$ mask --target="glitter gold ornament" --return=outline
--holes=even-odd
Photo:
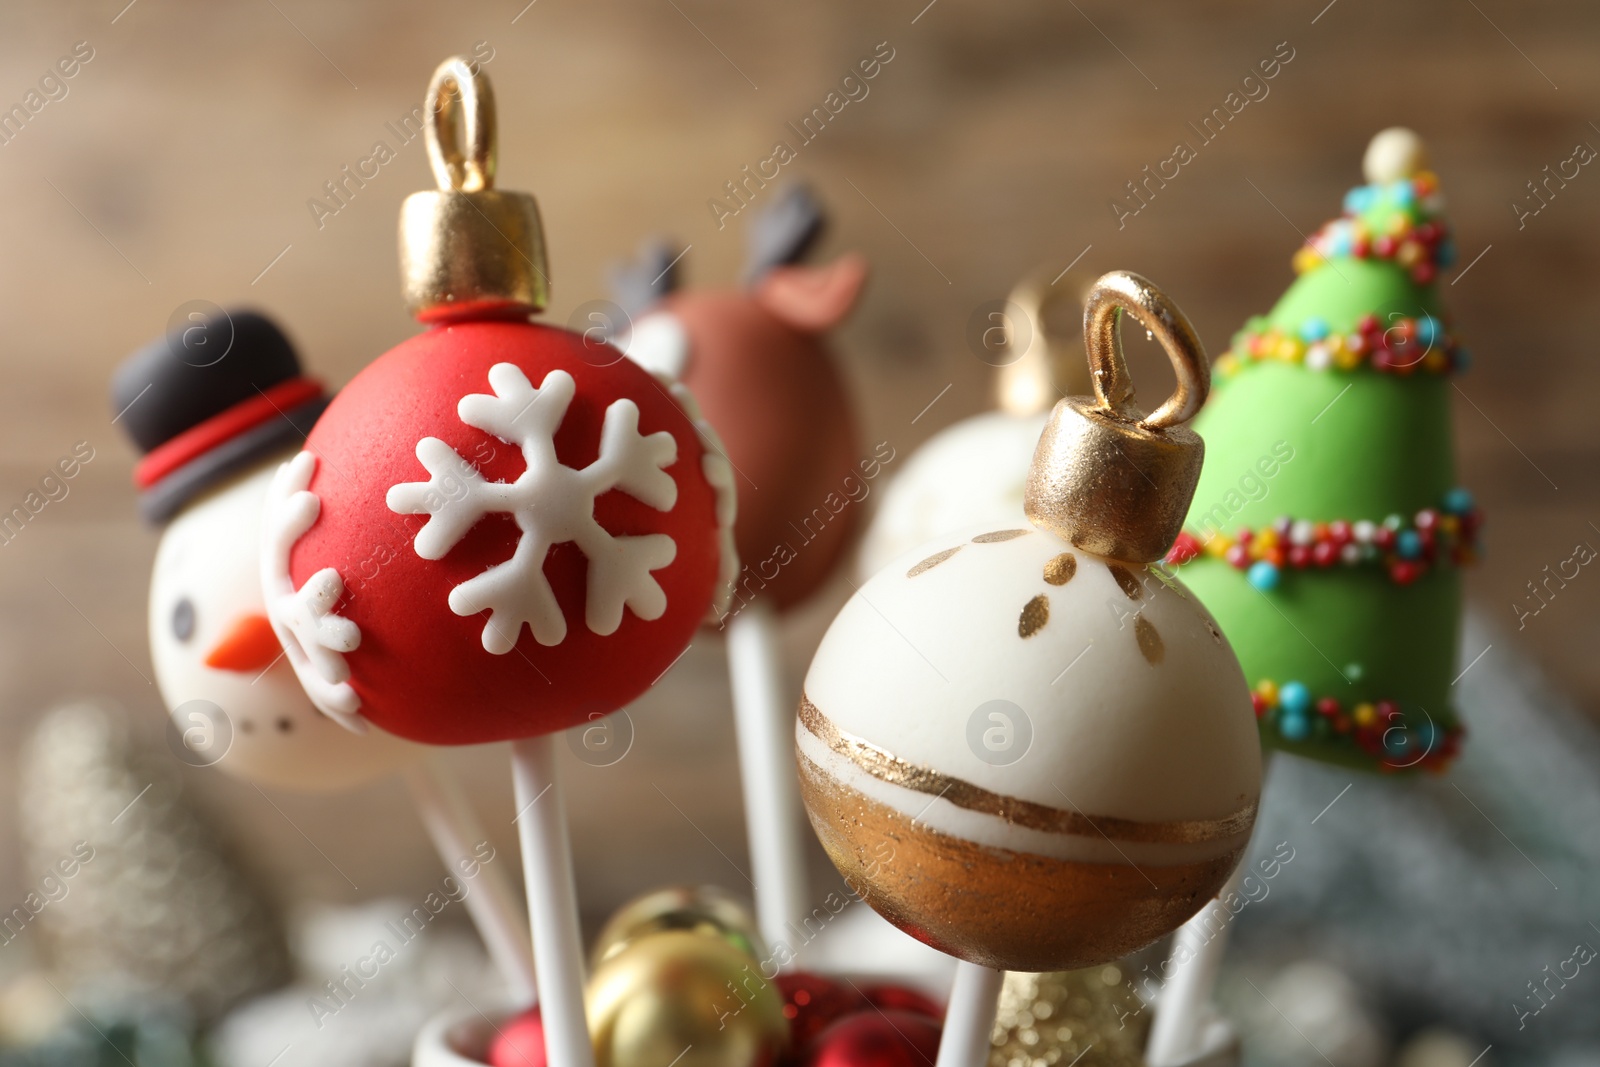
[[[587,986],[586,1007],[597,1067],[771,1067],[788,1047],[789,1031],[778,986],[761,975],[758,964],[730,941],[690,930],[663,930],[642,935],[600,962]]]
[[[596,965],[624,950],[637,939],[659,931],[682,930],[723,938],[758,963],[766,958],[766,948],[758,933],[756,921],[748,905],[721,888],[707,885],[670,887],[650,892],[625,905],[614,914],[598,935],[591,956]]]
[[[1031,973],[1013,972],[1006,974],[1000,997],[988,1067],[1068,1067],[1143,1067],[1141,1052],[1148,1027],[1148,1015],[1120,966],[1108,965],[1067,972]]]

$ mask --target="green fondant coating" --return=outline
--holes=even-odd
[[[1419,286],[1411,280],[1405,269],[1388,260],[1338,257],[1299,277],[1288,288],[1267,317],[1269,323],[1286,331],[1297,331],[1304,321],[1317,316],[1325,320],[1333,331],[1350,332],[1364,315],[1373,314],[1387,327],[1397,317],[1442,316],[1433,285]]]
[[[1194,424],[1206,443],[1206,461],[1186,527],[1203,541],[1213,530],[1264,529],[1282,515],[1315,521],[1410,518],[1423,508],[1437,508],[1455,483],[1449,381],[1441,375],[1386,375],[1367,368],[1335,372],[1264,360],[1216,383],[1211,400]],[[1301,682],[1315,698],[1334,697],[1347,710],[1362,702],[1397,701],[1408,718],[1450,731],[1457,724],[1450,698],[1460,614],[1460,580],[1454,566],[1434,567],[1410,586],[1393,582],[1381,566],[1282,569],[1276,589],[1259,592],[1237,568],[1204,554],[1181,568],[1181,578],[1219,620],[1251,681]],[[1404,268],[1388,260],[1338,257],[1297,278],[1264,321],[1285,330],[1297,330],[1307,319],[1322,318],[1333,331],[1351,332],[1363,316],[1441,316],[1434,287],[1416,285]],[[1379,762],[1342,738],[1328,736],[1328,724],[1312,714],[1317,736],[1290,743],[1264,722],[1263,741],[1271,747],[1353,767],[1376,769]]]

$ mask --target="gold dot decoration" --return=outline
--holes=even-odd
[[[1077,568],[1077,559],[1071,552],[1063,552],[1050,559],[1045,565],[1043,575],[1044,579],[1048,584],[1058,586],[1064,585],[1075,576]]]
[[[1005,542],[1032,532],[1024,529],[1011,529],[981,534],[972,538],[972,543],[979,544],[985,544]]]
[[[1109,563],[1108,569],[1115,580],[1124,593],[1132,600],[1140,600],[1143,592],[1141,584],[1128,568],[1118,563]]]
[[[1047,596],[1041,594],[1033,598],[1025,604],[1020,614],[1018,625],[1019,637],[1026,639],[1039,632],[1048,623],[1049,613],[1049,602]]]
[[[1149,663],[1154,666],[1162,662],[1165,652],[1164,642],[1154,625],[1141,613],[1137,616],[1134,629],[1136,638],[1141,652]]]
[[[964,546],[958,545],[952,548],[941,551],[919,562],[907,571],[907,578],[914,578],[932,569],[953,556]]]

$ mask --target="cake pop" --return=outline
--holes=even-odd
[[[1089,295],[1084,322],[1094,396],[1058,402],[1034,455],[1024,500],[1028,524],[949,535],[901,557],[865,584],[832,622],[808,673],[796,731],[802,794],[814,828],[833,862],[872,907],[909,934],[960,959],[940,1052],[940,1067],[978,1063],[986,1052],[1002,970],[1067,970],[1110,961],[1162,937],[1190,916],[1224,884],[1248,841],[1259,793],[1260,755],[1242,671],[1215,621],[1157,562],[1176,537],[1199,474],[1204,445],[1185,425],[1204,400],[1209,381],[1204,353],[1182,313],[1146,280],[1120,271],[1100,278]],[[1117,331],[1119,308],[1155,334],[1172,360],[1179,381],[1174,395],[1148,416],[1135,402]]]
[[[847,548],[860,509],[848,508],[820,523],[810,513],[851,477],[859,478],[862,447],[849,393],[825,337],[851,313],[867,280],[867,264],[859,254],[847,253],[820,267],[802,264],[827,225],[821,204],[805,185],[793,185],[777,194],[773,207],[752,217],[742,289],[678,289],[681,257],[647,289],[634,278],[653,268],[669,246],[648,248],[639,265],[619,276],[620,297],[643,308],[625,341],[628,357],[643,366],[676,376],[689,388],[721,438],[739,485],[739,513],[734,531],[743,566],[736,591],[736,611],[751,601],[765,602],[780,611],[804,600],[827,580]]]
[[[119,422],[144,454],[135,470],[140,512],[148,521],[165,523],[153,570],[149,604],[149,632],[156,682],[179,730],[187,735],[195,761],[213,762],[228,773],[270,786],[315,791],[348,789],[392,772],[422,757],[424,749],[383,733],[359,738],[319,713],[306,698],[266,618],[260,583],[257,545],[267,484],[285,453],[300,443],[328,401],[321,385],[304,376],[289,340],[268,319],[250,311],[188,321],[181,330],[145,346],[120,367],[113,384],[112,407],[125,410]]]
[[[426,758],[427,749],[378,730],[352,734],[316,709],[303,691],[268,620],[260,580],[259,548],[267,491],[276,467],[302,439],[328,402],[321,385],[304,376],[290,341],[272,321],[252,311],[198,313],[173,332],[133,354],[118,368],[111,393],[121,423],[145,456],[134,470],[141,511],[148,520],[165,522],[153,570],[149,602],[149,631],[156,682],[171,716],[177,751],[190,764],[213,765],[246,782],[310,793],[351,789],[394,772],[402,772],[443,861],[453,872],[485,836],[443,767]],[[466,904],[516,999],[533,995],[532,959],[525,928],[499,871],[484,870]]]
[[[774,946],[792,939],[788,926],[809,912],[799,799],[792,770],[791,715],[794,693],[783,677],[775,614],[813,594],[841,562],[861,508],[858,493],[881,465],[877,456],[863,456],[847,390],[824,338],[854,307],[868,274],[863,258],[848,253],[819,268],[800,264],[826,225],[820,204],[803,184],[777,192],[771,207],[753,216],[743,290],[678,290],[677,281],[683,254],[659,243],[616,277],[620,297],[641,314],[625,341],[631,360],[683,379],[719,431],[741,490],[735,536],[743,560],[729,613],[718,622],[726,631],[750,852],[762,932]]]
[[[1343,215],[1324,226],[1294,255],[1297,277],[1268,315],[1251,318],[1218,362],[1216,396],[1199,418],[1220,459],[1202,480],[1186,529],[1171,558],[1231,634],[1256,695],[1262,743],[1272,749],[1377,773],[1442,771],[1456,755],[1464,734],[1453,705],[1461,600],[1460,569],[1475,560],[1482,515],[1456,479],[1451,423],[1452,375],[1466,368],[1467,356],[1442,309],[1437,279],[1455,253],[1437,177],[1428,169],[1421,139],[1409,130],[1391,129],[1374,137],[1365,159],[1367,182],[1346,194]]]
[[[454,57],[436,69],[427,93],[426,142],[439,189],[409,196],[401,215],[402,280],[408,307],[429,329],[376,359],[334,399],[307,439],[307,449],[280,470],[262,554],[271,618],[318,706],[355,726],[366,720],[412,740],[444,745],[509,740],[546,1041],[552,1062],[578,1067],[594,1062],[585,1022],[570,845],[551,734],[616,710],[645,691],[680,655],[707,613],[720,613],[732,562],[733,483],[714,436],[681,385],[657,379],[601,342],[528,321],[548,300],[538,208],[530,195],[495,190],[494,101],[483,71]],[[385,561],[356,587],[361,562],[376,553]]]
[[[1455,255],[1441,194],[1419,135],[1398,126],[1374,135],[1363,158],[1364,184],[1347,193],[1343,212],[1294,254],[1295,281],[1266,316],[1252,317],[1217,363],[1218,390],[1196,422],[1214,444],[1215,462],[1201,481],[1186,528],[1168,555],[1236,642],[1253,695],[1264,748],[1379,773],[1442,772],[1457,755],[1465,733],[1452,704],[1461,603],[1460,568],[1474,561],[1482,518],[1470,494],[1456,483],[1451,435],[1452,374],[1467,369],[1468,352],[1446,327],[1436,280]],[[1147,1054],[1152,1067],[1170,1067],[1193,1057],[1228,931],[1211,932],[1197,919],[1177,937]]]
[[[973,415],[935,433],[906,459],[884,490],[856,557],[855,572],[869,578],[895,557],[941,535],[975,523],[1009,525],[1022,521],[1026,471],[1053,404],[1064,395],[1081,395],[1090,389],[1080,338],[1052,336],[1048,313],[1058,305],[1069,305],[1078,313],[1095,277],[1078,270],[1039,269],[1015,286],[1003,308],[987,313],[996,319],[976,341],[984,345],[983,358],[998,365],[994,378],[995,409]]]

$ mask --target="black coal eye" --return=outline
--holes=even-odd
[[[186,642],[192,637],[195,629],[195,608],[190,598],[184,597],[179,600],[173,610],[171,621],[172,632],[179,641]]]

